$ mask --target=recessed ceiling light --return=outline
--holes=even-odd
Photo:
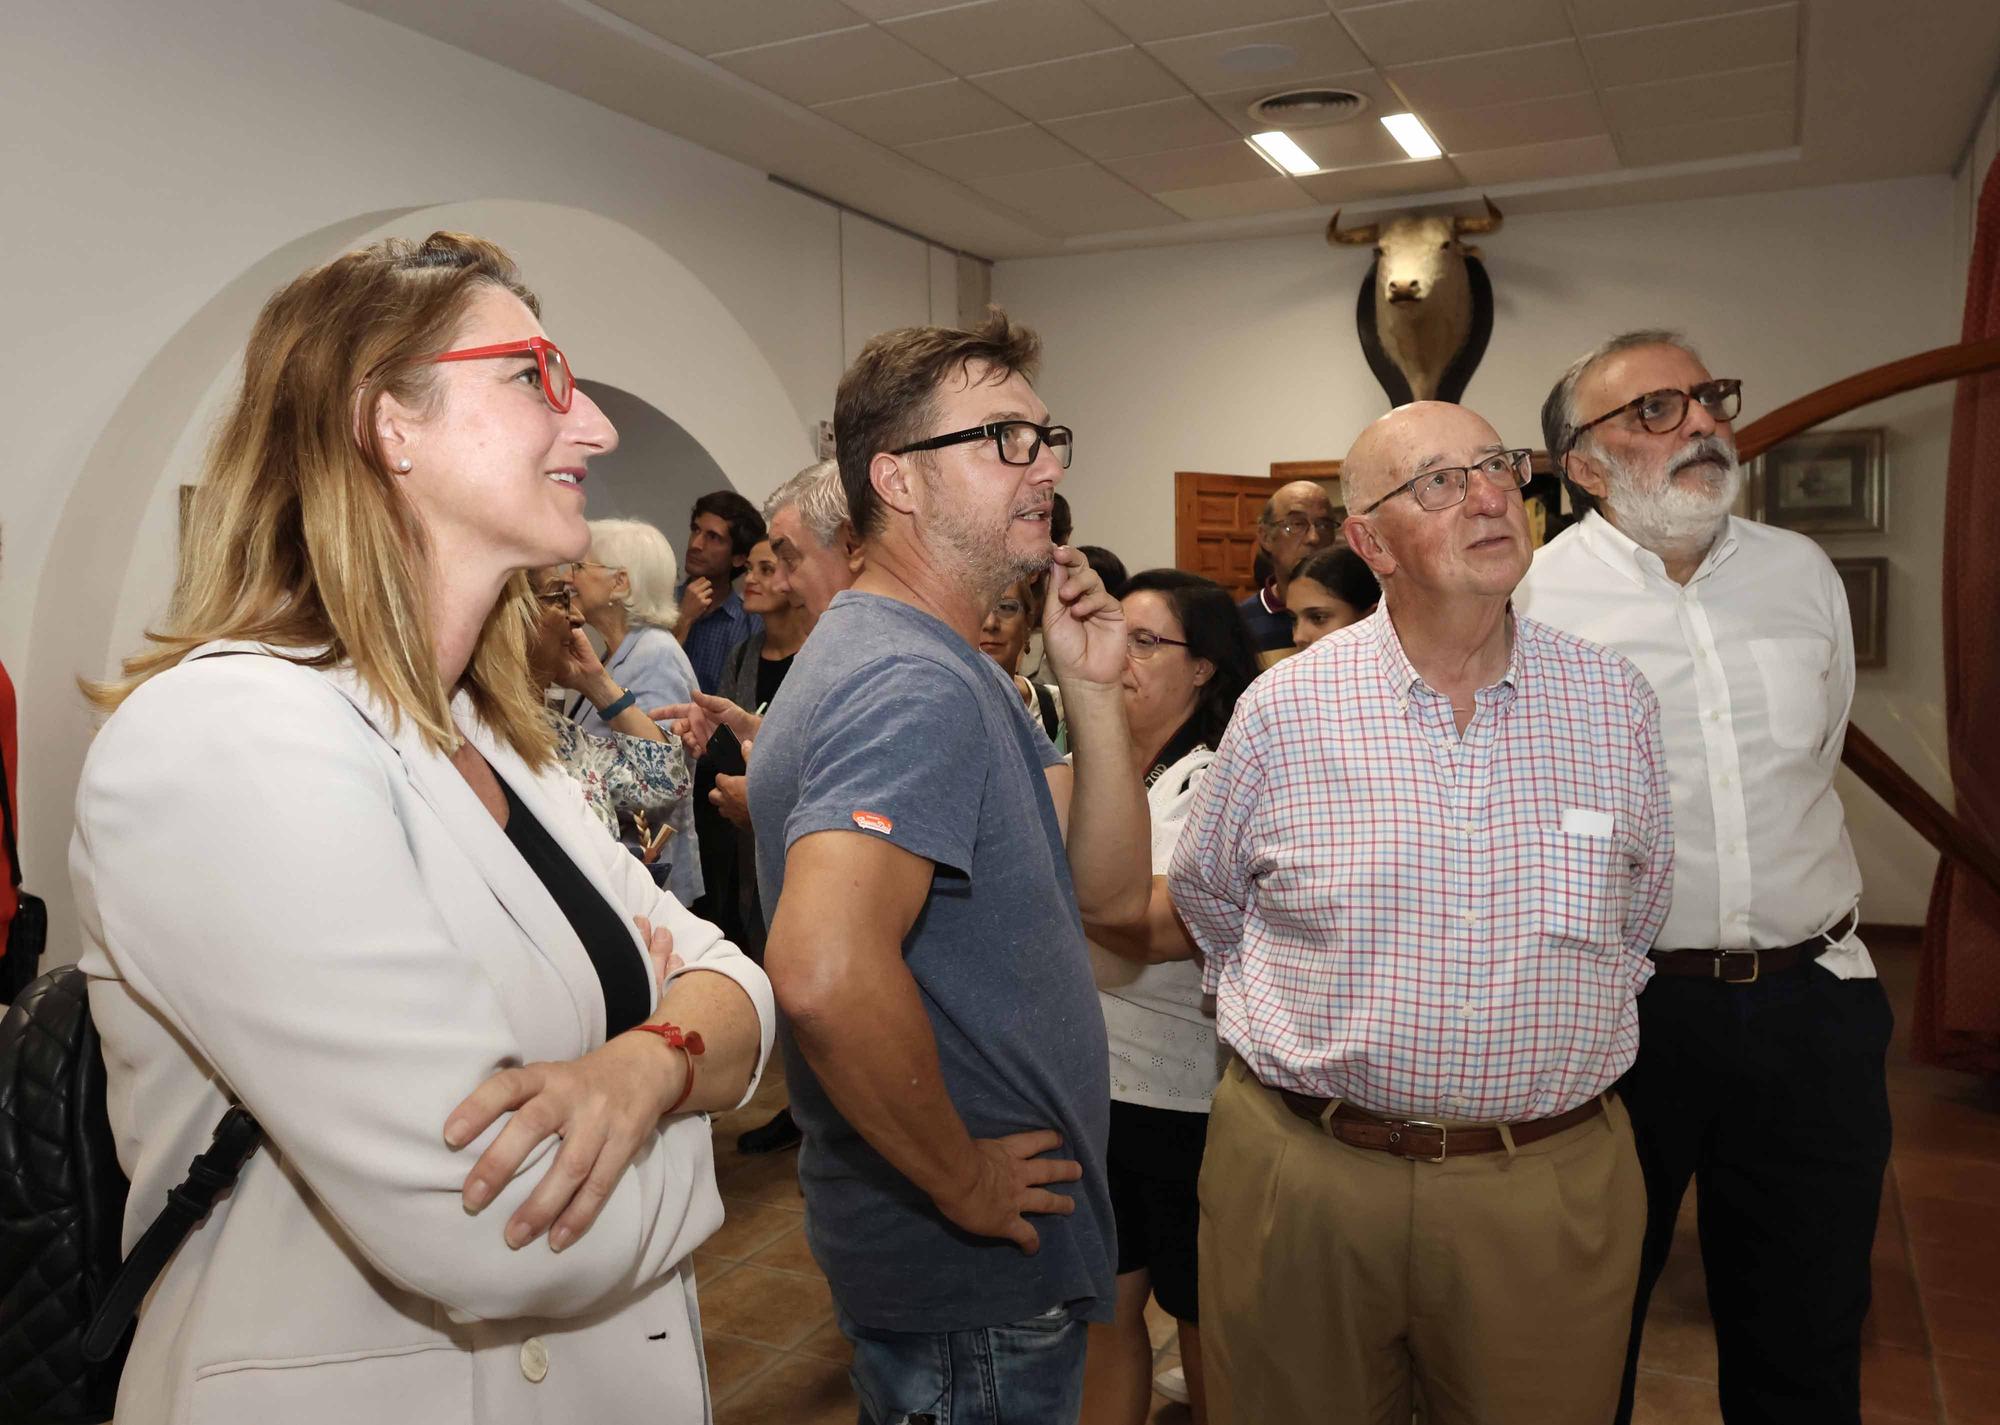
[[[1438,157],[1443,153],[1441,148],[1422,123],[1412,112],[1381,116],[1381,121],[1411,159],[1429,159]]]
[[[1251,136],[1247,141],[1268,161],[1281,171],[1294,176],[1303,176],[1318,173],[1321,167],[1288,135],[1281,131],[1273,130]]]

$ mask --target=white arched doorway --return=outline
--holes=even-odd
[[[103,676],[139,646],[142,629],[163,614],[171,588],[177,538],[178,486],[197,480],[203,445],[234,390],[242,346],[257,312],[270,293],[310,265],[385,236],[421,237],[440,228],[476,232],[507,247],[542,300],[546,325],[587,377],[616,387],[663,414],[688,434],[736,488],[757,499],[814,457],[807,427],[768,360],[739,322],[684,264],[630,227],[586,210],[542,202],[484,201],[363,214],[302,236],[255,264],[216,294],[157,354],[122,398],[80,469],[51,541],[30,622],[26,676],[18,678],[22,725],[35,749],[19,771],[22,801],[40,812],[26,827],[24,858],[46,867],[65,865],[74,788],[93,727],[74,685],[75,676]],[[50,963],[74,957],[78,933],[68,883],[48,878],[36,887],[51,902]]]

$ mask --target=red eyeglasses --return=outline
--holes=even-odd
[[[520,341],[445,352],[432,359],[437,362],[472,360],[531,354],[535,357],[542,392],[549,406],[558,413],[567,413],[571,408],[574,391],[574,378],[565,356],[551,341],[539,336]]]

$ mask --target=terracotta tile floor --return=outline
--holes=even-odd
[[[1889,1068],[1896,1140],[1874,1252],[1875,1291],[1864,1362],[1864,1419],[1872,1425],[2000,1425],[2000,1231],[2000,1085],[1910,1063],[1907,1044],[1916,966],[1914,949],[1881,945],[1875,952],[1899,1020]],[[750,1106],[715,1119],[716,1166],[727,1213],[726,1225],[695,1255],[717,1425],[854,1425],[855,1407],[847,1377],[848,1350],[834,1323],[828,1291],[805,1248],[794,1153],[745,1159],[734,1149],[736,1135],[765,1121],[785,1099],[776,1065]],[[1635,1425],[1699,1425],[1722,1420],[1714,1400],[1715,1359],[1694,1232],[1692,1195],[1683,1210],[1681,1235],[1656,1295],[1645,1344]],[[1148,1318],[1160,1368],[1175,1363],[1173,1322],[1154,1310]],[[1188,1409],[1156,1397],[1151,1425],[1186,1425]]]

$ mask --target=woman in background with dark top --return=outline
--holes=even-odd
[[[753,545],[740,594],[746,611],[762,616],[762,629],[737,645],[730,655],[719,692],[732,702],[761,716],[766,711],[817,619],[794,594],[785,591],[778,560],[768,539]],[[766,920],[758,900],[754,842],[745,801],[746,778],[719,771],[711,801],[729,822],[731,859],[725,893],[733,896],[733,911],[742,928],[738,943],[760,964],[766,936]],[[738,1136],[738,1151],[753,1155],[782,1151],[800,1143],[800,1133],[787,1107],[765,1124]]]
[[[1152,1353],[1144,1312],[1149,1295],[1178,1322],[1182,1366],[1157,1382],[1162,1393],[1191,1404],[1195,1425],[1206,1421],[1198,1327],[1197,1190],[1211,1100],[1222,1070],[1221,1051],[1192,945],[1173,908],[1165,874],[1196,793],[1242,692],[1260,671],[1249,629],[1227,591],[1208,579],[1176,569],[1154,569],[1131,577],[1121,599],[1129,640],[1123,699],[1151,816],[1153,889],[1145,919],[1128,926],[1085,925],[1110,1047],[1111,1121],[1106,1159],[1117,1228],[1117,1291],[1114,1321],[1089,1326],[1083,1425],[1142,1425],[1149,1411]]]
[[[1024,578],[1011,585],[995,602],[980,627],[978,645],[1010,677],[1025,707],[1039,722],[1046,736],[1059,752],[1068,752],[1067,735],[1059,691],[1055,686],[1035,682],[1018,671],[1032,631],[1038,629],[1041,620],[1040,585]]]
[[[1344,545],[1312,553],[1293,567],[1285,601],[1294,618],[1294,646],[1301,651],[1326,635],[1360,621],[1374,610],[1380,599],[1380,586],[1374,575],[1357,553]]]

